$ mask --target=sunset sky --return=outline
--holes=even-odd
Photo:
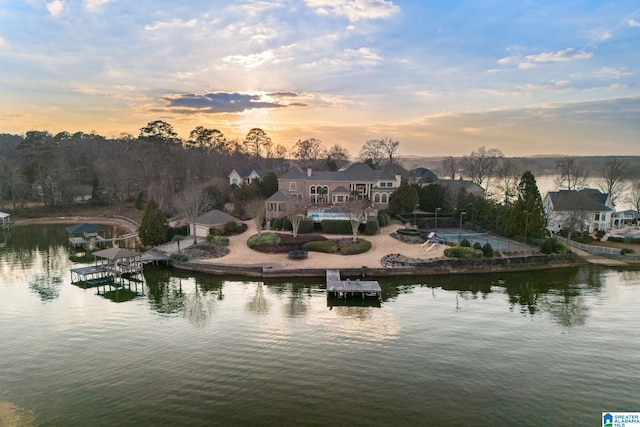
[[[0,133],[19,133],[31,130],[96,132],[109,137],[127,133],[137,136],[141,127],[154,120],[166,120],[185,140],[196,125],[219,129],[229,138],[243,138],[252,127],[262,127],[276,144],[290,146],[299,139],[318,138],[327,146],[341,144],[354,156],[368,139],[390,137],[400,141],[400,155],[466,155],[481,145],[502,150],[506,156],[545,154],[599,155],[618,154],[640,155],[640,3],[636,0],[607,1],[483,0],[457,1],[345,0],[208,1],[144,0],[0,0]]]

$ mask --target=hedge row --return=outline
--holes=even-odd
[[[321,223],[322,232],[328,234],[352,234],[352,228],[350,220],[322,220]]]
[[[611,236],[606,240],[614,242],[623,243],[640,244],[640,238],[622,237]]]
[[[456,246],[454,247],[445,249],[444,254],[445,256],[453,258],[467,259],[478,258],[483,258],[483,251],[475,248],[462,246]]]
[[[338,245],[335,241],[329,240],[325,240],[323,241],[316,241],[308,242],[302,245],[302,248],[307,251],[313,252],[332,253],[336,253],[338,249]]]
[[[370,241],[366,240],[362,240],[354,244],[347,246],[341,246],[339,249],[340,253],[344,255],[352,255],[364,253],[371,249],[372,245]]]
[[[398,234],[410,236],[420,236],[421,234],[422,233],[418,230],[414,229],[401,228],[397,230],[397,232]]]

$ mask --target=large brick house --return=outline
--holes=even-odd
[[[292,168],[278,179],[278,191],[267,200],[267,219],[285,216],[288,202],[291,198],[295,198],[307,201],[309,207],[340,205],[345,203],[351,198],[366,199],[370,200],[373,208],[380,209],[388,207],[390,196],[401,185],[401,176],[387,166],[379,170],[375,170],[364,163],[354,163],[342,171],[315,171],[311,169],[303,170],[297,167]]]

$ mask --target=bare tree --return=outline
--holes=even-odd
[[[326,150],[320,139],[314,138],[309,138],[303,141],[298,140],[293,148],[292,156],[300,161],[300,166],[304,169],[311,167],[315,167],[320,159],[325,156]]]
[[[295,238],[298,232],[300,223],[305,216],[307,212],[308,202],[304,197],[298,197],[298,195],[293,195],[289,195],[289,197],[287,204],[287,216],[291,222],[292,226],[292,233]]]
[[[336,144],[328,150],[327,155],[326,161],[328,169],[333,171],[337,171],[345,167],[349,162],[349,155],[347,150],[339,145]]]
[[[521,174],[512,158],[502,158],[496,170],[496,177],[498,181],[497,186],[504,198],[504,204],[511,204],[515,199],[517,195],[519,179]]]
[[[249,200],[244,203],[243,211],[249,215],[253,220],[255,224],[256,228],[258,234],[261,234],[262,228],[262,224],[266,214],[265,199],[261,197],[257,197]]]
[[[208,211],[215,204],[210,191],[206,191],[200,186],[195,184],[191,184],[180,193],[177,198],[177,207],[180,213],[192,224],[194,228],[193,232],[194,244],[196,243],[196,233],[195,226],[197,218]]]
[[[265,131],[259,128],[252,128],[246,136],[244,140],[244,144],[248,153],[256,157],[260,158],[268,153],[272,145],[272,141]]]
[[[611,158],[606,161],[601,172],[601,182],[599,186],[603,192],[608,194],[611,200],[614,205],[616,201],[626,189],[625,181],[628,176],[628,167],[626,163],[616,158]]]
[[[442,160],[441,164],[441,168],[442,174],[452,180],[455,180],[458,174],[460,166],[460,161],[452,156],[449,156]]]
[[[398,162],[397,155],[398,153],[400,142],[389,137],[384,137],[379,140],[379,144],[382,150],[386,155],[389,166]]]
[[[358,229],[360,225],[366,218],[365,211],[369,206],[370,202],[366,199],[362,199],[352,198],[344,204],[341,209],[349,216],[349,220],[351,224],[353,237],[353,241],[356,241],[357,237]]]
[[[4,181],[10,190],[13,208],[15,211],[18,201],[23,202],[24,200],[23,196],[26,192],[25,178],[21,170],[20,164],[16,162],[10,162],[1,157],[0,166],[0,175],[2,175]]]
[[[473,182],[479,186],[484,188],[488,188],[492,177],[493,177],[500,160],[505,155],[497,148],[488,149],[484,146],[480,146],[476,151],[474,151],[468,156],[463,157],[462,162],[462,167],[466,176]]]
[[[631,184],[628,198],[628,202],[632,205],[635,210],[640,212],[640,181],[636,181]]]
[[[557,165],[559,171],[559,175],[556,180],[556,183],[559,188],[570,190],[579,190],[583,189],[587,186],[589,177],[586,168],[574,157],[565,157],[558,160]]]
[[[372,168],[377,169],[381,166],[383,161],[385,158],[385,154],[379,140],[368,140],[365,144],[361,149],[359,153],[359,161],[369,164]]]

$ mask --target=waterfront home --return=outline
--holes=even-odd
[[[613,204],[608,194],[603,193],[596,189],[584,189],[580,190],[561,190],[548,192],[543,201],[545,212],[548,218],[548,224],[547,228],[551,233],[556,233],[566,228],[576,231],[592,233],[597,230],[607,231],[613,227],[612,216],[615,211]]]
[[[391,167],[386,166],[379,170],[375,170],[364,163],[354,163],[342,171],[316,171],[310,168],[305,171],[297,167],[293,167],[278,179],[278,191],[266,201],[267,210],[266,219],[281,217],[287,209],[286,205],[290,199],[305,200],[312,209],[344,204],[351,199],[370,199],[373,208],[378,209],[388,208],[389,198],[401,183],[401,175],[396,173]]]

